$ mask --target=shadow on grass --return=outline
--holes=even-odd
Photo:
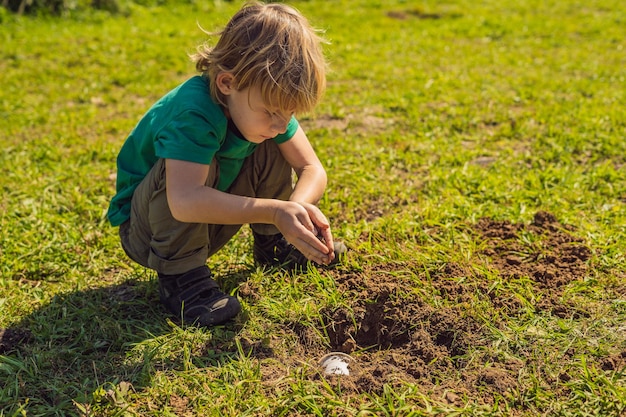
[[[176,342],[190,334],[195,337],[194,342],[234,346],[232,340],[241,322],[203,330],[189,327],[189,332],[169,317],[160,303],[156,281],[130,280],[117,285],[60,294],[53,297],[51,301],[9,328],[0,329],[0,415],[19,415],[22,409],[42,415],[69,415],[77,413],[74,402],[89,403],[97,390],[120,383],[131,384],[136,389],[149,386],[155,371],[183,369],[185,357],[180,350],[192,345]],[[237,350],[230,352],[220,348],[220,355],[201,362],[209,366],[232,359]],[[244,273],[225,277],[225,289],[236,288],[237,282],[248,278]],[[207,352],[209,347],[203,347],[199,352]]]

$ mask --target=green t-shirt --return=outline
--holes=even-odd
[[[219,105],[214,102],[210,96],[208,80],[200,75],[191,78],[164,96],[150,108],[130,134],[122,147],[117,159],[117,170],[116,193],[111,201],[107,216],[113,226],[118,226],[129,219],[132,196],[136,188],[157,161],[162,158],[182,160],[209,165],[215,157],[219,164],[220,170],[218,189],[225,192],[240,172],[244,159],[253,153],[257,145],[239,137],[228,128],[228,121]],[[292,138],[298,128],[298,121],[292,117],[285,132],[272,139],[279,144]]]

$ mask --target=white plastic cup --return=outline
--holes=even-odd
[[[342,352],[332,352],[323,356],[320,360],[319,364],[323,371],[325,375],[349,375],[348,363],[353,360],[350,356]]]

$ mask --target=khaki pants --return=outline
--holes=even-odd
[[[206,264],[207,259],[225,245],[240,229],[241,225],[231,225],[184,223],[173,218],[167,202],[165,184],[165,161],[160,159],[139,185],[133,194],[130,219],[120,226],[119,231],[123,248],[129,257],[136,262],[163,274],[180,274]],[[245,160],[241,172],[230,187],[228,193],[243,196],[287,200],[293,190],[292,169],[283,157],[274,141],[269,140],[260,144],[252,155]],[[213,160],[205,185],[215,188],[218,183],[219,177],[219,168],[217,162]],[[257,233],[270,235],[279,232],[274,225],[263,224],[250,225]]]

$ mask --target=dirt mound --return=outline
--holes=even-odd
[[[573,229],[569,226],[561,225],[552,214],[544,212],[538,212],[534,217],[534,221],[529,225],[515,224],[487,219],[481,219],[476,226],[477,231],[481,233],[486,240],[487,247],[482,253],[492,258],[493,267],[498,270],[503,278],[512,278],[529,277],[540,287],[544,289],[558,289],[572,281],[580,279],[587,273],[586,261],[591,257],[591,251],[583,244],[583,240],[572,235]]]

